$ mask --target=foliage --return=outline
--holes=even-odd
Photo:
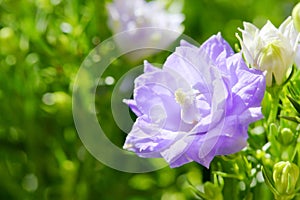
[[[224,177],[224,185],[240,185],[240,188],[223,187],[224,197],[255,199],[272,199],[272,195],[265,184],[261,181],[261,161],[268,164],[274,162],[260,151],[265,143],[258,142],[268,138],[278,142],[278,135],[272,137],[261,122],[257,122],[250,131],[251,136],[249,143],[252,150],[248,152],[242,152],[232,157],[219,157],[210,172],[194,163],[175,169],[165,168],[155,172],[144,174],[127,174],[107,167],[91,156],[84,147],[77,135],[72,116],[72,84],[77,71],[85,57],[100,42],[111,36],[108,26],[104,0],[21,0],[17,1],[7,0],[0,0],[0,158],[0,199],[96,199],[108,200],[115,199],[140,200],[145,199],[174,199],[179,200],[194,199],[194,195],[190,191],[190,185],[199,186],[210,179],[216,185],[206,184],[208,190],[220,185],[218,176]],[[184,24],[186,28],[184,33],[201,43],[211,35],[221,31],[224,37],[233,45],[237,43],[235,36],[238,27],[242,27],[242,21],[250,21],[261,27],[269,19],[277,26],[289,15],[296,1],[288,0],[238,0],[234,2],[230,0],[185,0],[183,11],[186,17]],[[97,106],[102,109],[99,118],[112,142],[121,147],[124,141],[125,135],[115,124],[109,106],[113,86],[104,84],[98,86],[96,102]],[[293,100],[299,102],[299,97],[289,93],[287,87],[293,87],[287,84],[283,90],[279,109],[285,110],[281,115],[299,120],[299,111]],[[105,73],[104,77],[112,75],[116,81],[133,66],[124,59],[119,59]],[[288,127],[299,132],[295,122],[281,118],[275,129],[279,127]],[[283,157],[287,155],[289,160],[293,150],[287,146],[282,149],[272,148],[275,153],[282,152]],[[296,69],[292,82],[295,89],[300,87],[300,73]],[[165,52],[151,58],[150,61],[164,61]],[[269,113],[268,99],[272,97],[266,97],[264,112]],[[227,165],[226,169],[218,168]],[[296,139],[290,141],[295,144]]]

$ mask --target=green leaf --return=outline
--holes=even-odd
[[[295,66],[293,64],[292,69],[292,70],[289,75],[287,79],[286,79],[282,85],[284,85],[288,83],[291,79],[293,76],[295,70]]]
[[[290,121],[292,121],[298,123],[300,123],[300,118],[296,116],[296,117],[282,116],[279,117]]]
[[[263,176],[266,184],[273,194],[278,195],[279,195],[279,194],[274,185],[274,183],[272,179],[270,177],[271,172],[267,172],[266,168],[264,167],[262,167]]]
[[[287,97],[294,107],[299,114],[300,114],[300,104],[293,98],[287,95]]]

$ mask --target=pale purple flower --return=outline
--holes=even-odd
[[[143,47],[147,48],[150,44],[151,46],[155,45],[162,49],[166,48],[181,35],[185,27],[181,24],[184,19],[184,15],[180,13],[175,13],[167,11],[161,1],[153,1],[147,2],[144,0],[114,0],[113,2],[107,5],[108,17],[108,24],[114,35],[115,34],[126,31],[128,33],[125,38],[120,39],[116,41],[117,44],[122,51],[129,49]],[[157,51],[146,51],[128,58],[134,60],[141,58],[157,52]],[[170,30],[170,33],[160,31],[160,29]]]
[[[211,37],[199,48],[184,41],[181,42],[181,46],[176,48],[175,52],[169,56],[161,69],[154,67],[146,61],[144,65],[144,73],[135,79],[134,99],[124,101],[138,117],[125,141],[124,148],[134,152],[141,157],[162,157],[173,167],[177,167],[189,162],[195,161],[208,168],[215,155],[224,155],[238,152],[246,146],[248,137],[247,130],[249,124],[262,118],[261,103],[265,89],[265,80],[261,71],[254,69],[249,69],[244,62],[240,53],[235,54],[226,41],[219,34]]]

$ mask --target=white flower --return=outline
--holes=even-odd
[[[300,45],[298,45],[298,46],[295,58],[295,64],[298,68],[299,70],[300,68]]]
[[[300,2],[293,8],[292,15],[294,23],[295,26],[298,31],[300,31]]]
[[[242,33],[243,41],[237,33],[236,35],[239,40],[242,47],[242,51],[244,55],[247,62],[253,67],[261,70],[266,72],[266,82],[267,86],[272,86],[274,81],[277,85],[281,85],[285,81],[287,74],[288,69],[292,66],[296,53],[299,35],[295,28],[291,17],[288,17],[280,26],[278,29],[269,21],[259,30],[257,27],[250,23],[244,22],[244,30],[239,29]]]
[[[144,0],[114,0],[114,2],[107,5],[108,14],[109,16],[108,23],[114,35],[115,34],[126,31],[128,31],[128,35],[123,39],[116,41],[117,44],[121,50],[131,49],[135,47],[139,49],[141,47],[158,46],[162,49],[166,48],[180,36],[184,29],[182,23],[184,19],[184,15],[180,13],[171,13],[167,11],[161,1],[155,1],[147,2]],[[148,51],[140,54],[139,57],[149,56],[146,54],[151,54],[158,51]],[[169,34],[167,31],[159,31],[162,30],[169,30]],[[137,60],[135,53],[134,59]]]
[[[295,26],[299,33],[300,29],[300,2],[293,8],[292,15],[294,23]],[[295,62],[296,66],[300,69],[300,45],[298,45],[298,49],[295,57]]]

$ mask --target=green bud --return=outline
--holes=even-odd
[[[279,133],[278,137],[278,141],[282,144],[284,145],[288,145],[292,143],[294,138],[294,133],[288,128],[283,128]]]
[[[269,126],[269,131],[271,136],[273,136],[277,137],[279,134],[279,128],[275,123],[271,123]]]
[[[216,185],[210,182],[206,182],[204,185],[204,192],[207,197],[207,199],[222,200],[223,200],[222,189]]]
[[[287,199],[291,199],[294,197],[295,193],[295,187],[298,180],[299,174],[299,170],[298,166],[293,163],[291,163],[288,161],[281,161],[277,163],[276,163],[273,168],[273,178],[275,185],[275,187],[281,197],[285,196],[285,197],[289,196],[290,198]]]
[[[293,8],[292,15],[294,23],[295,26],[299,33],[300,31],[300,2]]]

